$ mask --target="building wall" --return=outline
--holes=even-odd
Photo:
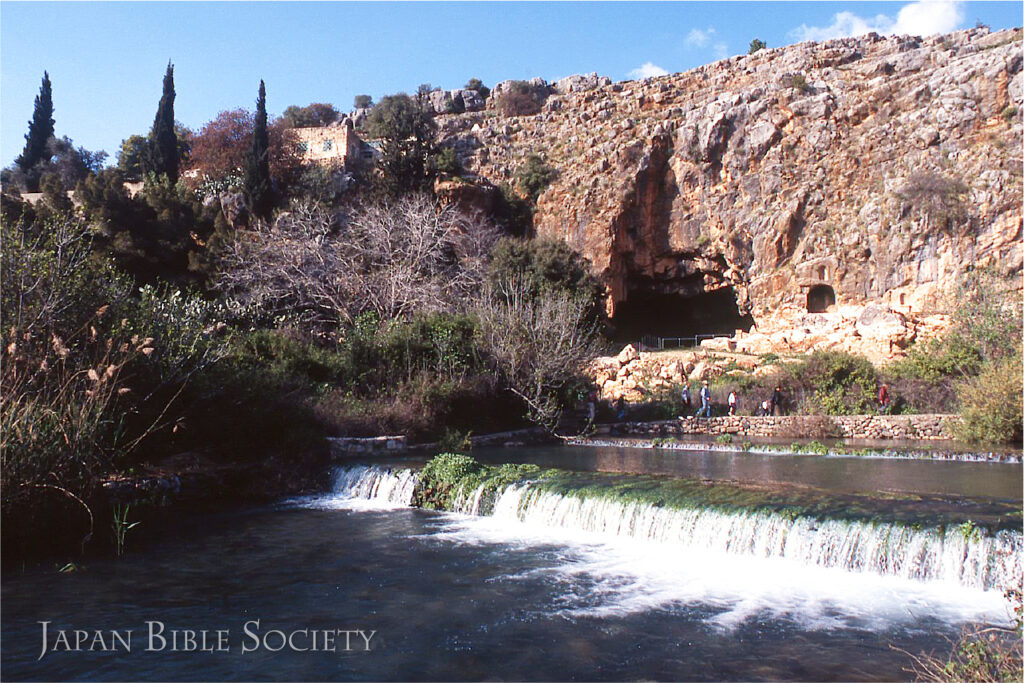
[[[299,145],[303,161],[307,163],[315,163],[327,166],[348,167],[358,162],[362,143],[352,128],[346,125],[311,128],[296,128],[289,131]]]

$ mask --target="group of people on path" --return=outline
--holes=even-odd
[[[784,398],[780,386],[776,386],[769,397],[760,403],[754,415],[761,416],[774,416],[783,413]],[[711,417],[712,407],[711,394],[708,381],[702,380],[698,396],[701,405],[693,417]],[[886,414],[890,412],[892,407],[891,395],[887,384],[883,383],[879,390],[877,399],[880,412]],[[689,382],[684,382],[681,394],[684,415],[680,415],[681,419],[688,417],[693,406]],[[597,390],[593,390],[587,397],[588,420],[593,423],[596,416],[596,408],[599,397]],[[616,418],[620,421],[625,418],[627,411],[625,399],[621,395],[615,403]],[[731,390],[728,396],[728,415],[733,416],[737,414],[738,398],[735,390]]]
[[[757,415],[775,415],[777,411],[781,414],[783,398],[780,386],[776,386],[770,397],[760,404]],[[708,380],[703,380],[699,393],[700,407],[693,417],[711,417],[712,403]],[[684,382],[681,394],[684,415],[679,417],[688,417],[692,406],[692,398],[689,383]],[[728,395],[728,415],[733,416],[737,414],[738,402],[738,397],[734,389]]]

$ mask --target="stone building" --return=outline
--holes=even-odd
[[[295,138],[304,162],[317,164],[336,169],[350,169],[359,164],[375,157],[375,151],[372,147],[360,139],[349,122],[345,120],[338,124],[324,127],[298,128],[292,129],[287,133]]]

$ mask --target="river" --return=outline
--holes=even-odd
[[[486,506],[466,504],[467,514],[408,508],[419,459],[340,466],[328,493],[222,514],[182,518],[158,536],[130,535],[125,558],[88,560],[83,570],[59,575],[53,567],[31,567],[2,577],[4,680],[464,680],[485,678],[527,680],[728,680],[906,680],[911,653],[943,652],[966,624],[1009,622],[999,585],[1020,575],[1021,465],[683,452],[657,455],[635,449],[529,449],[475,452],[482,461],[530,462],[572,470],[588,484],[691,486],[692,481],[746,487],[841,511],[837,521],[759,510],[703,508],[683,513],[656,506],[624,508],[559,493],[511,487]],[[147,647],[149,630],[227,632],[213,653]],[[84,629],[94,650],[66,651],[52,636],[60,630]],[[352,632],[348,649],[307,651],[325,630]],[[131,632],[131,647],[97,648],[95,630]],[[890,548],[882,561],[865,557],[864,545],[884,532]],[[966,518],[990,527],[988,536],[952,531]],[[728,534],[749,534],[751,546],[723,542]],[[278,630],[296,646],[278,649]],[[930,525],[949,517],[945,536]],[[41,621],[52,637],[43,653]],[[894,557],[906,546],[914,561]]]

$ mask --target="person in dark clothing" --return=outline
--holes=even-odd
[[[683,410],[684,414],[688,414],[692,407],[692,402],[689,381],[683,383],[683,387],[681,393],[681,398],[683,405]]]
[[[623,396],[620,395],[616,402],[616,420],[621,421],[625,418],[627,411],[625,401]]]
[[[783,398],[780,386],[776,386],[772,393],[771,397],[769,401],[770,415],[775,416],[777,413],[782,415],[782,404]]]

